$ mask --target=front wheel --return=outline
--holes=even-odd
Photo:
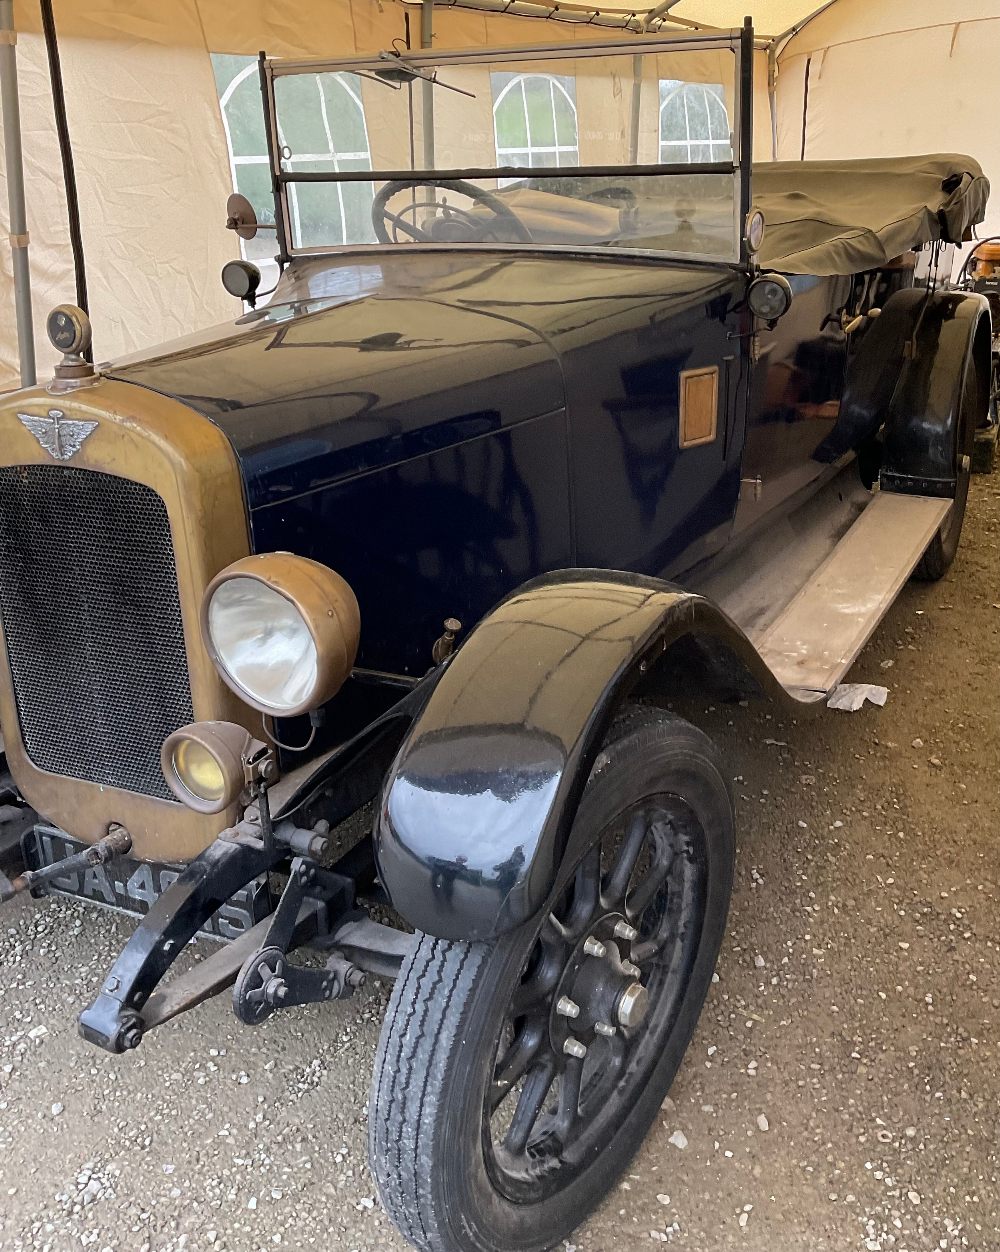
[[[621,726],[598,756],[570,835],[577,861],[567,866],[545,915],[526,929],[489,944],[422,938],[396,982],[380,1040],[369,1111],[371,1163],[383,1204],[403,1232],[423,1252],[542,1252],[564,1239],[601,1200],[641,1144],[673,1080],[697,1022],[721,944],[732,886],[734,843],[732,802],[724,773],[712,743],[696,728],[674,717],[655,715]]]

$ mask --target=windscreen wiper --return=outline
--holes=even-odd
[[[400,53],[387,51],[381,51],[378,57],[381,66],[369,72],[360,71],[359,76],[380,83],[396,91],[416,81],[421,81],[475,99],[475,93],[444,82],[439,79],[436,71],[425,71],[409,65],[404,62]]]

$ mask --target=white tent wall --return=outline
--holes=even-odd
[[[233,305],[218,283],[219,268],[236,251],[220,220],[230,185],[225,139],[195,0],[175,0],[167,17],[143,18],[137,5],[102,3],[98,17],[82,18],[77,5],[56,5],[70,131],[73,138],[97,358],[105,359],[230,315]],[[44,377],[56,357],[44,337],[44,317],[52,305],[76,298],[62,178],[43,41],[37,30],[37,7],[27,3],[17,11],[19,72],[33,301],[40,377]],[[17,386],[17,347],[12,315],[0,322],[0,388]],[[0,296],[8,310],[13,309],[9,252],[3,255]],[[0,191],[0,228],[7,230],[6,185]]]
[[[96,356],[102,361],[232,317],[238,306],[223,291],[217,275],[225,261],[238,254],[234,237],[224,230],[224,208],[232,175],[211,61],[214,52],[286,56],[345,55],[382,49],[404,37],[408,17],[412,42],[419,43],[420,6],[400,0],[246,0],[236,8],[226,0],[55,0],[69,122],[77,173]],[[15,0],[33,302],[39,377],[48,375],[55,357],[44,337],[44,317],[52,305],[74,299],[75,289],[64,194],[37,0]],[[632,34],[599,26],[442,8],[434,12],[435,47],[500,46],[621,37],[626,46]],[[610,107],[603,95],[584,86],[580,98],[581,155],[592,160],[624,130],[626,107]],[[9,249],[0,247],[0,390],[18,386],[17,346]],[[755,147],[760,158],[771,154],[765,54],[756,63]],[[802,0],[770,0],[762,5],[776,30],[789,14],[803,12]],[[0,232],[8,233],[6,185],[0,185]],[[708,56],[703,61],[705,81],[720,81]],[[478,129],[492,131],[488,111],[479,110]],[[693,61],[685,61],[685,76],[699,77]],[[734,6],[732,24],[742,21],[742,6]],[[378,119],[371,117],[370,133],[378,135]]]
[[[380,48],[402,32],[402,16],[394,4],[373,0],[316,2],[306,17],[301,3],[264,0],[241,6],[235,22],[232,5],[221,0],[173,0],[166,6],[156,0],[57,0],[54,5],[78,184],[96,359],[105,360],[231,317],[238,307],[218,282],[221,265],[239,253],[235,238],[223,228],[225,201],[232,188],[227,146],[209,51],[253,51],[270,46],[285,55],[301,55],[321,46],[353,54],[357,30]],[[37,2],[20,0],[15,7],[35,337],[40,379],[49,374],[56,358],[44,335],[45,314],[54,304],[74,300],[75,287],[62,176]],[[0,322],[0,390],[19,385],[10,252],[0,248],[0,300],[7,314]],[[8,233],[6,185],[0,151],[0,232]]]
[[[1000,0],[878,0],[839,0],[790,40],[780,55],[777,94],[779,159],[830,159],[921,154],[928,152],[960,152],[978,158],[994,187],[1000,190],[1000,74],[996,71],[1000,49]],[[1000,194],[995,195],[980,235],[1000,232]]]

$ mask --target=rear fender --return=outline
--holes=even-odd
[[[927,298],[924,290],[906,289],[895,293],[887,300],[878,317],[861,333],[849,356],[844,388],[836,424],[814,454],[822,463],[832,463],[848,452],[855,450],[878,433],[889,409],[906,348],[919,314],[920,302]]]
[[[971,344],[981,365],[988,370],[989,352],[988,322],[982,326],[982,306],[977,298],[966,304],[967,292],[929,292],[924,287],[904,289],[893,294],[860,338],[850,357],[837,423],[814,455],[823,462],[833,462],[876,436],[884,425],[912,458],[922,446],[918,432],[910,429],[906,415],[918,414],[926,422],[929,405],[935,405],[941,377],[951,381],[959,368],[964,379],[964,358]],[[927,464],[933,469],[935,458],[930,457]]]
[[[570,832],[579,799],[610,723],[628,695],[643,695],[675,643],[693,636],[704,649],[731,657],[762,691],[801,713],[806,706],[780,686],[743,633],[710,601],[649,577],[598,570],[575,570],[549,575],[524,585],[481,622],[449,664],[424,709],[410,729],[389,772],[374,827],[375,855],[381,879],[398,911],[416,928],[442,938],[485,939],[515,928],[535,916],[550,898],[563,858],[572,853]]]
[[[977,370],[977,425],[985,422],[988,410],[991,351],[990,311],[986,298],[976,293],[956,291],[908,292],[898,293],[911,299],[916,315],[885,420],[884,451],[880,483],[884,490],[946,498],[956,495],[956,443],[959,419],[968,369]]]

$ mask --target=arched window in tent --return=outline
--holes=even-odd
[[[724,162],[732,159],[731,130],[722,84],[693,83],[674,80],[660,80],[660,162],[669,164]]]
[[[575,83],[572,77],[537,73],[493,73],[492,83],[495,141],[498,165],[538,168],[574,166],[579,164],[578,122],[575,95]]]
[[[276,95],[280,90],[280,137],[286,169],[304,171],[370,170],[371,158],[360,81],[354,74],[330,73],[287,77],[276,81]],[[251,201],[261,223],[273,224],[274,218],[266,140],[256,58],[215,53],[212,58],[229,152],[233,186]],[[288,197],[291,235],[296,246],[374,242],[371,220],[373,189],[370,183],[330,184],[290,184]],[[273,231],[264,231],[243,245],[245,257],[268,265],[276,250]]]

